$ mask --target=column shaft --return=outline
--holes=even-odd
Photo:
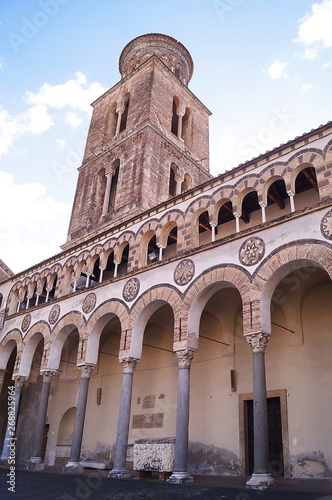
[[[264,332],[257,332],[252,334],[248,334],[246,338],[253,350],[253,406],[254,428],[254,471],[251,478],[247,483],[247,487],[250,488],[263,490],[274,486],[275,482],[269,471],[269,455],[268,432],[267,398],[266,393],[265,358],[265,351],[270,335]]]
[[[43,382],[41,392],[39,398],[39,403],[36,420],[35,427],[34,440],[32,448],[32,457],[36,458],[36,457],[40,458],[39,462],[41,462],[41,455],[43,439],[45,424],[46,420],[47,408],[49,395],[52,376],[57,372],[55,371],[46,370],[41,373],[43,377]]]
[[[123,373],[119,413],[115,450],[114,465],[112,471],[110,472],[109,477],[122,478],[131,476],[130,472],[126,470],[126,458],[129,432],[130,418],[132,394],[133,378],[134,370],[138,359],[134,358],[125,358],[119,361],[123,363]]]
[[[193,479],[188,472],[188,437],[189,415],[190,389],[190,374],[191,362],[193,358],[194,352],[189,350],[176,352],[179,364],[178,393],[176,424],[176,436],[175,451],[174,472],[167,482],[177,483],[192,482]]]
[[[266,388],[265,365],[265,352],[253,352],[253,399],[254,421],[254,473],[260,474],[264,474],[268,472],[269,455],[268,442],[268,426],[267,407]]]
[[[94,368],[94,365],[83,365],[78,367],[82,370],[82,372],[79,389],[76,414],[75,417],[74,427],[72,439],[71,451],[69,461],[65,467],[72,467],[76,468],[79,467],[79,463],[81,448],[84,427],[84,423],[86,410],[86,404],[87,400],[89,383],[91,374]]]

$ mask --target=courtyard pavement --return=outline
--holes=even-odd
[[[179,500],[183,499],[212,500],[218,499],[235,500],[332,500],[332,479],[278,479],[275,489],[262,492],[245,489],[246,477],[196,476],[193,484],[188,485],[175,485],[159,481],[158,479],[134,479],[120,480],[107,478],[107,471],[101,471],[85,470],[84,475],[62,475],[61,470],[53,467],[41,472],[32,472],[19,469],[15,471],[15,486],[11,491],[7,489],[11,487],[8,475],[9,469],[0,468],[0,500],[7,500],[100,500]]]

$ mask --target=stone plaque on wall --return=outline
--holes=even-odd
[[[155,395],[152,395],[144,397],[143,402],[143,409],[154,408],[155,406],[155,401],[156,397]]]
[[[163,420],[164,414],[162,413],[151,413],[149,414],[133,415],[132,424],[132,429],[153,428],[162,428],[163,426]]]

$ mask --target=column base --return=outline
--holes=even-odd
[[[84,470],[84,467],[81,466],[79,462],[68,462],[63,468],[62,470],[63,474],[69,474],[67,475],[74,474],[83,474]]]
[[[28,461],[26,462],[25,467],[26,470],[35,471],[40,471],[44,470],[45,466],[41,457],[30,457]]]
[[[130,471],[127,470],[126,467],[115,467],[109,472],[108,477],[109,478],[123,479],[130,478],[134,477],[134,473]]]
[[[194,478],[190,475],[188,471],[179,472],[178,471],[174,472],[173,472],[169,479],[167,479],[166,483],[181,484],[185,484],[192,483],[194,482]]]
[[[251,478],[250,479],[246,484],[246,488],[250,489],[263,490],[270,488],[272,488],[276,486],[275,480],[271,475],[270,473],[266,473],[258,474],[253,473]]]

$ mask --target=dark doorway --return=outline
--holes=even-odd
[[[284,476],[283,446],[280,401],[280,397],[267,398],[268,426],[269,452],[269,463],[270,471],[273,476]],[[247,400],[245,403],[245,418],[247,431],[246,434],[246,464],[247,474],[252,475],[254,468],[254,440],[253,417],[253,400]]]
[[[49,424],[46,424],[44,428],[43,439],[42,443],[41,456],[42,460],[44,461],[47,444],[48,435],[49,429]]]

